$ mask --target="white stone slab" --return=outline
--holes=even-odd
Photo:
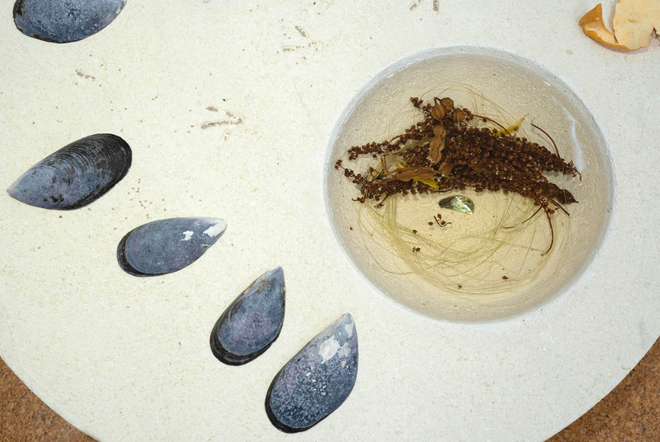
[[[595,5],[585,1],[531,2],[442,0],[436,13],[433,0],[338,2],[233,2],[214,0],[132,1],[109,27],[85,40],[63,46],[27,38],[15,29],[7,0],[0,19],[0,154],[0,179],[5,189],[35,162],[71,141],[93,133],[114,132],[129,142],[135,156],[128,176],[100,200],[81,210],[57,213],[23,205],[0,191],[0,225],[4,258],[0,262],[0,355],[30,388],[64,418],[100,441],[277,440],[335,440],[543,441],[588,410],[629,372],[660,335],[658,208],[657,166],[660,160],[660,44],[655,38],[649,48],[631,54],[610,50],[585,37],[576,21]],[[495,47],[532,59],[564,80],[590,108],[606,137],[614,167],[614,206],[609,234],[592,264],[567,293],[535,312],[503,322],[467,326],[424,318],[388,300],[357,273],[334,238],[323,201],[323,163],[332,126],[358,89],[389,64],[421,49],[462,44]],[[305,343],[346,311],[352,313],[360,338],[360,366],[354,393],[333,415],[306,433],[288,436],[272,427],[264,410],[265,393],[274,375]],[[279,264],[286,270],[287,314],[279,340],[262,357],[240,368],[221,365],[210,352],[207,336],[225,307],[256,277]],[[219,216],[228,222],[227,232],[200,260],[182,271],[159,278],[135,278],[123,272],[116,263],[115,246],[127,231],[150,220],[178,216]]]

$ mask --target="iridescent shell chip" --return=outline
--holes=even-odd
[[[474,213],[474,204],[472,200],[467,197],[460,195],[450,197],[440,200],[438,205],[442,208],[458,211],[463,213],[472,214]]]

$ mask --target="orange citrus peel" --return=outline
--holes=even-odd
[[[614,34],[604,25],[602,14],[602,4],[600,4],[583,16],[579,23],[582,27],[585,34],[596,41],[617,49],[634,50],[646,47],[650,42],[654,27],[657,32],[660,28],[660,2],[656,0],[620,0],[616,7],[613,22]]]
[[[622,44],[618,44],[615,35],[604,25],[602,14],[602,4],[598,4],[595,8],[583,16],[579,23],[582,27],[585,34],[592,39],[605,45],[619,49],[629,49]]]
[[[615,13],[613,19],[613,30],[618,41],[632,50],[643,48],[649,45],[652,37],[653,30],[656,29],[656,34],[660,33],[660,1],[656,0],[620,0],[615,9]]]

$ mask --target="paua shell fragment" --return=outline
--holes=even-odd
[[[281,369],[272,382],[268,391],[265,404],[267,414],[272,424],[283,432],[294,433],[307,430],[317,424],[338,408],[349,396],[355,384],[358,367],[358,347],[357,334],[351,314],[345,314],[313,339]]]
[[[233,302],[223,313],[214,326],[211,334],[210,343],[213,354],[222,362],[229,365],[242,365],[255,359],[266,351],[279,336],[283,324],[285,308],[285,287],[283,271],[281,266],[262,275],[255,281],[240,295]]]
[[[25,35],[41,40],[57,43],[66,43],[81,40],[98,32],[110,24],[121,12],[126,2],[125,0],[17,0],[14,5],[13,14],[15,25]]]
[[[123,270],[134,276],[156,276],[175,272],[184,268],[193,263],[207,251],[225,232],[227,225],[224,220],[217,218],[192,218],[175,218],[159,220],[142,225],[132,230],[125,235],[118,245],[117,254],[118,263]]]
[[[474,213],[474,205],[473,201],[469,197],[458,195],[442,199],[439,203],[439,207],[443,208],[458,211],[463,213],[472,214]]]
[[[107,192],[127,174],[132,162],[132,152],[128,144],[120,137],[110,134],[95,134],[71,143],[47,157],[33,166],[8,188],[9,195],[26,204],[46,209],[65,210],[80,208],[93,202]]]

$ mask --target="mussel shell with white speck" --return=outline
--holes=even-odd
[[[132,152],[128,144],[121,137],[111,134],[94,134],[71,143],[50,155],[33,166],[14,182],[8,189],[8,193],[17,200],[29,205],[46,209],[63,210],[75,209],[88,205],[107,192],[127,174],[132,162]]]
[[[13,14],[15,25],[23,34],[40,40],[57,43],[68,43],[84,39],[100,31],[110,24],[121,12],[126,2],[125,0],[17,0],[14,5]]]
[[[225,231],[227,226],[224,220],[217,218],[196,218],[190,217],[165,219],[151,222],[138,227],[127,233],[120,242],[117,249],[117,257],[120,267],[129,274],[136,276],[156,276],[175,272],[184,268],[196,261],[220,238]]]
[[[229,365],[242,365],[255,359],[266,351],[278,337],[283,326],[285,307],[285,287],[283,270],[280,266],[261,276],[248,287],[243,293],[236,298],[220,317],[213,328],[210,339],[210,343],[213,354],[222,362]]]
[[[272,382],[268,391],[265,405],[267,414],[272,424],[283,432],[294,433],[308,430],[325,418],[343,404],[350,394],[355,384],[358,367],[358,348],[357,333],[351,314],[345,314],[313,339],[281,369]]]

